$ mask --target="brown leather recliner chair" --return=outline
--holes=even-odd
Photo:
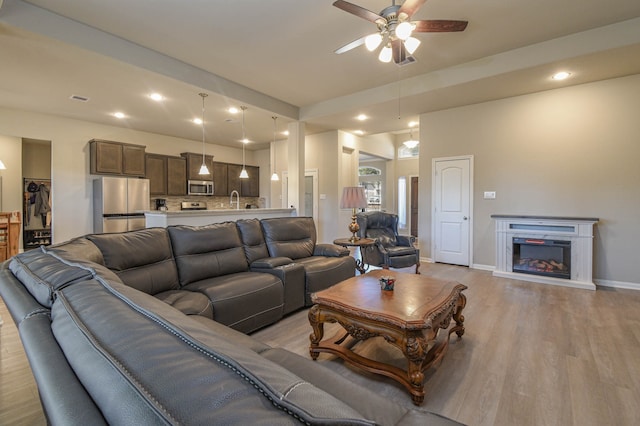
[[[416,273],[419,273],[420,260],[419,250],[413,246],[412,237],[398,235],[398,216],[395,214],[375,211],[356,214],[357,222],[360,228],[358,233],[361,238],[371,238],[376,240],[375,245],[371,246],[363,247],[362,254],[364,263],[374,266],[380,266],[385,269],[392,268],[404,268],[416,265]]]

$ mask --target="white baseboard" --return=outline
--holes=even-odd
[[[617,288],[623,289],[638,290],[640,291],[640,283],[625,282],[608,280],[594,279],[594,281],[597,286]]]
[[[489,271],[493,271],[495,270],[495,266],[491,265],[476,264],[472,264],[471,267],[471,268],[481,270]]]

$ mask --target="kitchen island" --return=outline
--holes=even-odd
[[[156,211],[145,211],[146,227],[166,227],[172,225],[187,225],[198,226],[229,221],[235,221],[239,219],[250,219],[255,218],[260,219],[282,217],[296,216],[296,210],[292,208],[264,208],[260,209],[229,209],[207,210]]]

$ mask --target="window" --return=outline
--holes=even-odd
[[[406,216],[407,218],[406,209],[406,203],[407,205],[406,196],[406,178],[403,176],[398,179],[398,210],[399,224],[399,228],[404,229],[406,228]]]
[[[364,187],[365,195],[367,198],[367,211],[381,210],[382,200],[382,182],[378,180],[382,173],[381,169],[369,166],[359,167],[360,186]]]
[[[398,149],[398,158],[417,158],[419,155],[419,145],[416,146],[412,148],[410,148],[403,144],[401,144]]]

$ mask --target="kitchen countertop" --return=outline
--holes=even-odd
[[[144,212],[146,221],[146,228],[157,227],[166,227],[172,225],[185,225],[198,226],[229,221],[234,221],[238,219],[248,219],[257,218],[259,219],[296,216],[296,210],[292,208],[259,208],[257,209],[227,209],[205,210],[187,210],[161,211],[153,210]]]

